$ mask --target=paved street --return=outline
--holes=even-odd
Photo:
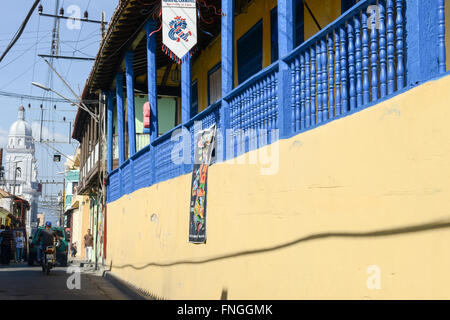
[[[52,270],[49,276],[43,274],[41,268],[37,266],[31,267],[25,264],[18,265],[13,264],[9,266],[0,266],[0,300],[14,300],[19,299],[23,300],[34,299],[49,299],[72,300],[76,299],[89,300],[126,300],[130,298],[115,287],[108,281],[101,277],[93,274],[85,274],[81,273],[81,290],[74,289],[70,290],[66,285],[68,277],[67,268],[63,268],[59,267]]]

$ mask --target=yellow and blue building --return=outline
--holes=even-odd
[[[448,243],[450,239],[450,144],[449,116],[450,82],[447,67],[449,0],[322,0],[217,0],[197,3],[200,12],[198,48],[192,59],[182,65],[174,64],[162,51],[161,32],[150,34],[159,28],[158,6],[146,6],[141,1],[122,0],[115,11],[84,90],[83,98],[97,112],[99,122],[80,109],[73,134],[81,143],[81,175],[86,192],[96,192],[88,179],[95,179],[105,214],[98,220],[103,227],[104,262],[114,275],[157,297],[172,299],[218,299],[225,290],[231,299],[400,298],[450,298]],[[189,207],[195,133],[214,124],[218,127],[218,143],[215,161],[208,171],[207,242],[201,245],[188,243]],[[147,101],[151,106],[150,133],[143,129],[143,105]],[[174,150],[186,161],[173,162]],[[180,140],[188,148],[179,150]],[[212,6],[222,9],[222,16]]]

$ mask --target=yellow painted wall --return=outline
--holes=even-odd
[[[322,29],[339,17],[341,14],[341,0],[307,0],[307,3],[317,20]],[[304,30],[305,40],[310,38],[320,31],[317,27],[312,17],[308,11],[305,6],[304,11],[304,17],[305,25]]]
[[[85,257],[84,236],[87,232],[87,231],[90,227],[90,214],[89,207],[90,209],[89,197],[87,196],[82,196],[82,200],[83,199],[80,203],[79,211],[82,215],[81,239],[81,243],[77,246],[78,251],[77,256],[82,259],[86,258]]]
[[[261,175],[257,165],[230,165],[231,161],[211,166],[208,179],[207,244],[200,245],[188,244],[189,194],[191,175],[186,175],[135,192],[108,205],[108,261],[114,274],[160,297],[172,299],[219,299],[223,289],[227,287],[229,299],[314,299],[318,298],[367,299],[450,299],[450,255],[448,249],[450,237],[450,132],[448,128],[450,92],[450,75],[439,80],[427,83],[373,107],[278,143],[280,155],[279,170],[276,175]],[[366,285],[369,275],[366,270],[374,264],[380,268],[381,290],[369,290]],[[271,248],[286,243],[283,248],[232,257],[235,253]],[[327,236],[329,232],[344,233],[337,236]],[[218,255],[226,258],[207,262]],[[377,234],[366,234],[374,231],[387,231]],[[199,263],[175,264],[180,261]]]

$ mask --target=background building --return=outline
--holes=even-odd
[[[32,133],[32,129],[28,122],[25,121],[25,109],[22,105],[18,110],[18,120],[12,124],[9,131],[8,142],[4,159],[4,165],[5,173],[4,178],[1,182],[3,188],[13,195],[17,195],[24,198],[30,204],[31,208],[26,217],[26,224],[27,232],[31,233],[31,223],[37,221],[38,200],[40,193],[40,188],[37,179],[38,174],[35,153],[35,147]]]

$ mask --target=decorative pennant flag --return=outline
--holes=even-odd
[[[183,62],[189,58],[188,52],[197,44],[197,19],[196,0],[162,0],[162,21],[163,43],[163,51],[172,59],[178,63]]]

